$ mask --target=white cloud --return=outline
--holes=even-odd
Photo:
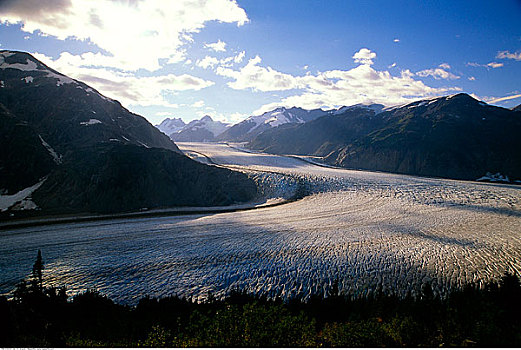
[[[196,108],[200,108],[204,107],[205,104],[203,100],[200,100],[196,102],[191,105],[191,107]]]
[[[517,61],[521,61],[521,51],[514,53],[512,53],[508,51],[501,51],[497,54],[496,58],[501,59],[512,59]]]
[[[499,68],[504,66],[504,64],[503,63],[491,62],[486,65],[488,67],[495,68]]]
[[[438,68],[428,69],[423,70],[416,73],[416,75],[420,76],[421,77],[426,77],[431,76],[435,79],[437,80],[444,79],[453,80],[458,79],[461,77],[456,75],[446,70],[452,68],[446,63],[442,63],[444,64],[440,64]]]
[[[503,63],[491,62],[487,64],[481,64],[474,62],[468,62],[467,65],[470,66],[475,67],[494,68],[499,68],[504,66],[504,64]]]
[[[228,86],[234,89],[241,90],[250,88],[259,91],[277,91],[294,89],[299,86],[297,79],[291,75],[278,72],[270,67],[262,67],[258,65],[261,63],[261,58],[258,56],[249,60],[246,66],[242,67],[239,71],[224,67],[218,67],[215,72],[219,75],[235,79],[235,81],[228,83]]]
[[[96,89],[105,96],[119,100],[124,106],[135,105],[140,105],[145,106],[158,105],[172,107],[177,107],[178,105],[168,102],[165,95],[179,91],[192,90],[197,91],[212,85],[215,83],[200,78],[185,74],[179,75],[171,74],[159,76],[145,77],[137,77],[130,73],[126,72],[118,72],[102,68],[90,68],[80,67],[70,64],[69,59],[75,60],[78,57],[65,52],[56,60],[42,54],[36,53],[33,55],[45,64],[62,73],[86,83]]]
[[[205,56],[204,58],[197,61],[196,65],[204,69],[213,68],[217,66],[226,67],[230,67],[236,64],[241,63],[245,55],[245,51],[243,51],[236,55],[237,56],[232,56],[221,59],[217,59],[216,57],[209,56]]]
[[[245,51],[241,51],[239,54],[234,57],[234,62],[237,63],[241,63],[243,60],[245,56]]]
[[[245,119],[249,115],[236,112],[229,115],[225,119],[226,122],[237,123]]]
[[[202,59],[197,61],[196,65],[204,69],[211,68],[215,67],[220,62],[217,58],[209,56],[206,56],[206,57]]]
[[[497,103],[499,102],[508,100],[521,98],[521,94],[515,94],[517,95],[513,95],[499,98],[495,98],[487,102],[490,103]]]
[[[245,11],[233,0],[178,0],[174,1],[154,0],[131,0],[127,1],[115,0],[26,0],[22,1],[3,1],[0,5],[0,23],[21,23],[24,31],[31,33],[39,30],[43,35],[53,36],[62,40],[71,37],[80,40],[88,40],[110,54],[105,55],[104,62],[120,69],[132,71],[141,68],[153,71],[160,68],[159,59],[166,59],[170,62],[177,62],[183,59],[185,54],[183,47],[185,43],[192,41],[191,34],[199,32],[209,20],[243,25],[248,19]]]
[[[217,41],[219,42],[206,44],[205,43],[204,47],[214,51],[217,52],[225,52],[226,50],[226,43],[220,40]]]
[[[467,78],[469,79],[467,80],[471,81],[475,81],[477,79],[475,77],[471,76]]]
[[[354,59],[355,63],[358,63],[366,65],[372,65],[373,63],[373,59],[376,58],[376,53],[375,53],[370,50],[366,48],[363,48],[354,54],[352,58]]]
[[[396,38],[392,41],[396,43],[400,42],[401,41],[397,38]]]
[[[294,89],[301,90],[301,93],[286,97],[280,101],[264,105],[253,113],[256,114],[268,111],[278,106],[284,106],[288,107],[297,106],[310,109],[317,108],[336,108],[343,105],[349,105],[359,103],[381,103],[385,105],[391,105],[409,102],[421,98],[441,95],[449,91],[462,91],[457,87],[435,88],[427,86],[420,80],[415,80],[416,75],[408,70],[402,70],[399,76],[393,76],[387,71],[377,71],[368,64],[360,62],[360,57],[353,57],[361,65],[348,70],[335,70],[320,72],[315,75],[294,76],[276,71],[269,67],[265,68],[260,66],[261,59],[257,56],[249,61],[247,66],[238,71],[220,69],[222,75],[235,79],[235,81],[229,83],[230,87],[238,89],[250,88],[261,91],[273,91]]]
[[[155,115],[161,117],[170,117],[172,114],[172,112],[166,112],[162,111],[164,112],[156,112]]]
[[[393,68],[397,66],[397,64],[395,61],[394,63],[388,66],[388,68]]]

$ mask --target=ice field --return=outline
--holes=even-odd
[[[93,287],[119,301],[133,302],[145,295],[162,296],[174,294],[204,299],[209,291],[218,296],[236,288],[270,296],[294,296],[305,298],[314,293],[324,294],[337,279],[341,292],[362,295],[378,290],[400,294],[417,293],[425,282],[431,283],[436,294],[445,295],[448,290],[469,282],[480,283],[499,278],[506,271],[521,274],[521,186],[478,183],[329,168],[311,164],[295,158],[251,153],[223,144],[179,143],[179,147],[194,158],[248,172],[266,186],[263,192],[267,200],[280,197],[290,199],[299,191],[306,197],[279,206],[229,213],[116,220],[15,229],[0,231],[0,293],[9,292],[18,281],[30,272],[38,249],[42,250],[46,265],[44,276],[50,284],[65,285],[73,292]]]

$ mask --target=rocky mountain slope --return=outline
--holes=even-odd
[[[37,205],[50,213],[89,212],[110,213],[161,207],[226,205],[249,200],[256,194],[256,186],[245,174],[218,167],[209,166],[196,162],[181,154],[160,148],[147,148],[129,144],[99,144],[91,148],[85,148],[77,151],[73,156],[66,159],[63,164],[50,174],[48,178],[31,197]]]
[[[466,94],[456,95],[419,101],[403,106],[385,109],[380,113],[364,108],[356,108],[341,114],[325,116],[301,125],[289,125],[264,132],[251,141],[249,146],[254,149],[275,153],[304,154],[323,156],[328,163],[350,168],[382,171],[418,175],[474,180],[488,173],[499,173],[517,179],[521,178],[521,123],[521,112],[491,106],[476,100]]]
[[[27,53],[0,50],[0,213],[18,216],[20,209],[39,209],[41,213],[88,212],[107,212],[135,210],[145,207],[154,207],[184,205],[218,205],[245,200],[253,196],[256,190],[254,183],[243,174],[237,174],[225,169],[203,166],[181,155],[175,143],[140,116],[128,111],[116,101],[102,95],[84,83],[69,78],[46,66]],[[201,189],[211,189],[212,195],[202,194]],[[245,193],[233,189],[236,182]]]

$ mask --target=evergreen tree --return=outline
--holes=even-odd
[[[33,288],[38,291],[41,292],[43,291],[43,277],[42,272],[44,267],[44,263],[42,257],[41,251],[39,248],[36,260],[33,266]]]

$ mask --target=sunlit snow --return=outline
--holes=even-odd
[[[39,69],[37,63],[27,58],[25,64],[19,63],[9,63],[5,62],[5,58],[13,55],[16,53],[8,52],[2,52],[0,55],[0,69],[14,69],[22,71],[33,71],[46,72],[46,77],[52,78],[57,80],[56,86],[60,86],[64,84],[77,83],[76,81],[68,77],[61,74],[54,73],[53,71],[46,69]],[[30,77],[24,78],[27,83],[32,82],[34,78]]]
[[[99,120],[97,119],[89,119],[89,121],[85,122],[80,122],[80,125],[87,126],[98,124],[99,124],[103,123]]]
[[[4,212],[5,211],[17,203],[22,201],[28,197],[30,197],[32,193],[42,185],[45,180],[44,178],[43,180],[34,185],[24,189],[12,195],[0,195],[0,211]]]
[[[36,62],[27,59],[25,64],[20,63],[16,63],[12,64],[5,62],[4,56],[5,57],[9,57],[4,54],[0,54],[0,69],[14,69],[24,71],[34,71],[38,70]]]
[[[43,146],[46,148],[49,153],[53,158],[54,162],[59,165],[60,164],[62,163],[62,157],[40,136],[42,135],[39,135],[39,137]]]

